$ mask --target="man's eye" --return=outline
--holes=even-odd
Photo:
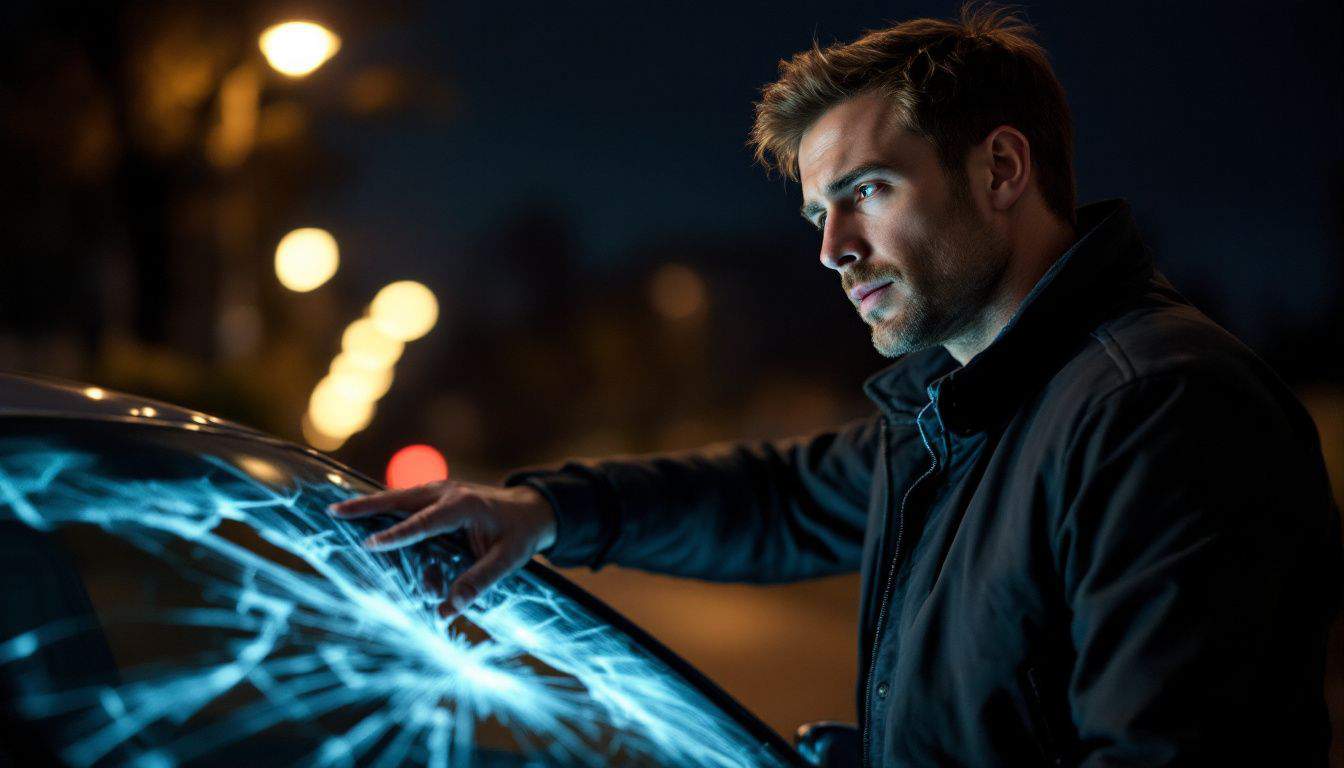
[[[860,185],[855,189],[860,199],[866,199],[877,193],[878,185],[875,183],[865,183]]]

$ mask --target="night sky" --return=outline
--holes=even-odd
[[[955,12],[954,2],[884,3],[597,4],[566,11],[551,3],[428,3],[402,22],[368,30],[344,30],[345,46],[332,67],[360,67],[390,60],[442,79],[454,92],[452,112],[420,110],[377,122],[337,119],[324,124],[324,140],[345,159],[351,177],[311,201],[311,215],[338,223],[355,269],[367,269],[370,287],[398,272],[445,282],[471,279],[462,253],[489,254],[491,227],[524,210],[544,210],[569,222],[580,265],[598,280],[603,269],[635,259],[652,243],[684,235],[796,238],[802,253],[817,237],[797,215],[798,189],[753,167],[745,143],[753,101],[782,58],[818,40],[846,41],[887,21]],[[1255,347],[1276,334],[1330,325],[1339,311],[1341,132],[1341,12],[1339,3],[1112,3],[1036,2],[1023,6],[1050,53],[1074,111],[1079,202],[1128,197],[1163,270],[1197,302]],[[817,286],[835,292],[834,277],[817,266]]]

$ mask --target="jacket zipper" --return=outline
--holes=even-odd
[[[1038,674],[1038,668],[1033,667],[1026,670],[1028,702],[1039,723],[1040,733],[1040,747],[1049,764],[1053,766],[1063,766],[1064,762],[1050,720],[1050,716],[1045,706]]]
[[[862,743],[863,747],[862,766],[871,766],[870,752],[872,709],[872,696],[871,687],[884,623],[897,566],[901,552],[906,504],[914,489],[938,469],[938,460],[923,430],[922,415],[934,403],[931,399],[918,414],[915,421],[923,444],[931,460],[931,466],[908,487],[902,498],[899,510],[898,525],[891,563],[884,584],[868,668],[864,683],[865,712]],[[884,428],[882,436],[884,453],[888,450]],[[890,473],[889,458],[885,469]],[[887,523],[884,516],[883,527]]]

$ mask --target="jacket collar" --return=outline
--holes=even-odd
[[[959,432],[979,431],[1016,410],[1025,398],[1064,363],[1068,352],[1120,304],[1144,291],[1154,273],[1151,256],[1141,239],[1129,205],[1124,199],[1109,199],[1077,208],[1079,239],[1045,273],[989,347],[962,366],[941,346],[909,354],[867,379],[864,392],[889,416],[910,419],[932,399],[938,416],[946,428]]]

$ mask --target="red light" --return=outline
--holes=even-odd
[[[437,480],[447,479],[448,475],[448,465],[442,454],[430,445],[410,445],[399,450],[392,456],[388,464],[386,474],[387,485],[391,488],[406,488]]]

